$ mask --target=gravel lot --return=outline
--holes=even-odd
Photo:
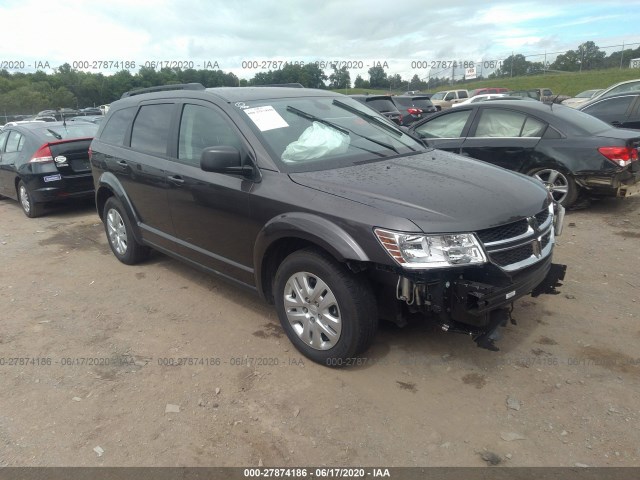
[[[46,217],[26,219],[16,201],[0,200],[0,385],[0,466],[78,466],[483,466],[489,458],[509,466],[640,466],[640,198],[597,202],[585,210],[569,213],[554,258],[570,267],[560,295],[520,299],[513,314],[519,325],[507,327],[497,353],[481,350],[465,336],[444,333],[420,322],[401,329],[384,323],[364,365],[338,370],[315,365],[305,359],[288,343],[273,309],[251,294],[159,254],[144,264],[131,267],[119,263],[112,254],[92,204],[54,208]]]

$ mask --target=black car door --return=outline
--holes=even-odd
[[[474,115],[474,108],[456,107],[444,113],[433,116],[419,123],[410,129],[411,133],[425,141],[428,145],[438,149],[452,152],[459,153],[470,124],[472,123]]]
[[[3,161],[4,146],[5,146],[7,138],[9,134],[9,130],[5,130],[0,132],[0,195],[9,196],[8,186],[9,184],[9,172]],[[15,196],[15,190],[11,195],[12,197]]]
[[[0,136],[0,143],[2,146],[0,164],[0,190],[5,195],[13,198],[17,198],[16,188],[14,183],[18,166],[16,164],[22,156],[22,149],[27,138],[21,133],[15,130],[4,130]]]
[[[205,172],[200,167],[201,152],[206,148],[213,146],[230,146],[236,148],[244,159],[248,162],[249,150],[238,130],[222,110],[209,102],[190,100],[182,105],[179,127],[172,142],[174,146],[167,174],[170,209],[176,234],[181,244],[181,255],[216,272],[253,285],[253,246],[259,228],[251,220],[249,209],[249,198],[254,182],[239,175]]]
[[[105,161],[109,170],[117,176],[124,188],[141,222],[140,226],[147,241],[159,247],[173,248],[174,229],[168,205],[166,172],[168,163],[167,154],[169,133],[177,108],[176,103],[155,103],[143,104],[138,111],[133,122],[130,135],[131,148],[127,153],[127,159],[108,155]]]
[[[527,114],[505,108],[496,108],[489,106],[482,106],[461,148],[462,154],[508,169],[518,171],[527,171],[535,165],[535,148],[547,128],[547,124]]]

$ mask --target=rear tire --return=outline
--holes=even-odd
[[[149,255],[150,251],[149,247],[139,244],[133,234],[132,224],[121,202],[116,197],[110,197],[106,202],[103,211],[103,219],[109,245],[116,258],[122,262],[129,265],[133,265],[146,259]]]
[[[33,199],[33,195],[21,179],[18,185],[18,199],[23,211],[27,217],[32,218],[38,217],[44,212],[44,208],[42,204],[36,203]]]
[[[365,351],[372,343],[377,330],[378,323],[376,302],[366,277],[352,273],[346,266],[338,262],[325,252],[314,249],[305,249],[293,253],[284,259],[277,271],[274,283],[274,296],[276,307],[281,324],[290,340],[301,353],[313,361],[328,366],[337,367],[353,364],[353,357]]]
[[[578,197],[579,189],[571,174],[561,171],[553,167],[543,167],[531,170],[526,174],[537,178],[543,182],[552,195],[555,201],[558,201],[563,207],[567,208],[574,204]]]

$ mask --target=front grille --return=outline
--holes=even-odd
[[[500,241],[522,235],[526,233],[528,228],[528,221],[525,219],[519,221],[504,225],[483,230],[478,232],[478,236],[483,243],[488,243]]]
[[[533,253],[533,249],[530,243],[516,248],[490,254],[491,260],[499,266],[506,266],[520,262],[530,258]]]
[[[549,210],[545,209],[534,216],[504,225],[483,230],[477,232],[478,238],[482,241],[492,263],[508,271],[516,271],[531,265],[548,256],[551,250],[545,251],[551,242],[553,233]]]

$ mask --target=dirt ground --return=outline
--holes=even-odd
[[[588,209],[569,213],[554,258],[568,265],[567,279],[560,295],[523,298],[515,304],[514,317],[519,325],[506,328],[497,353],[477,348],[468,337],[445,333],[421,323],[402,329],[383,324],[365,365],[336,370],[311,363],[298,354],[281,330],[274,309],[245,291],[161,255],[133,268],[119,263],[111,253],[93,204],[56,208],[43,218],[26,219],[16,201],[0,200],[0,466],[483,466],[487,457],[508,466],[640,466],[640,198],[597,202]]]

